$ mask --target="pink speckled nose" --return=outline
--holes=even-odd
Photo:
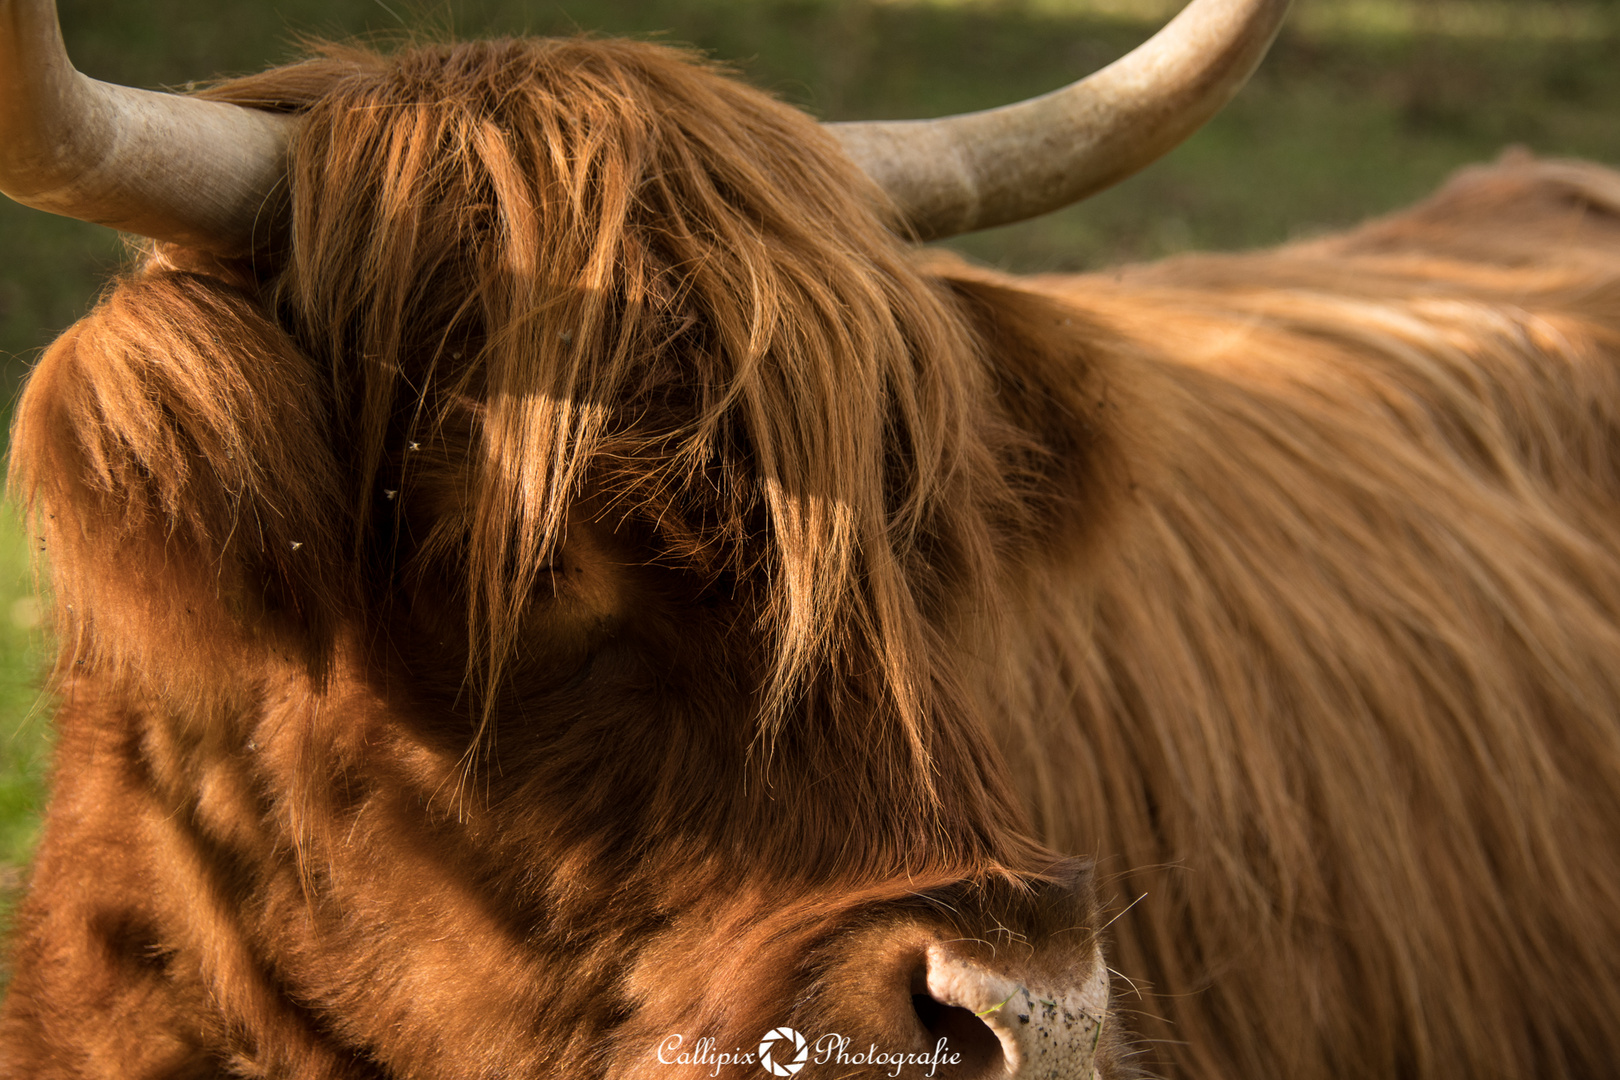
[[[948,941],[930,944],[913,993],[913,1005],[923,1026],[963,1055],[955,1075],[968,1080],[1094,1080],[1095,1058],[1107,1016],[1110,989],[1109,974],[1099,951],[1076,980],[1023,970],[1014,959],[999,963],[972,958]]]

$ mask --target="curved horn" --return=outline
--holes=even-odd
[[[0,191],[25,205],[162,240],[179,242],[228,256],[251,251],[255,224],[269,195],[285,177],[286,150],[293,123],[288,117],[199,99],[120,87],[90,79],[74,69],[66,53],[53,0],[0,0]]]
[[[1006,107],[926,121],[837,123],[828,125],[855,162],[887,193],[910,226],[926,240],[1024,220],[1066,206],[1118,182],[1160,157],[1193,133],[1240,90],[1270,46],[1289,7],[1289,0],[1195,0],[1148,42],[1099,72],[1057,91]]]

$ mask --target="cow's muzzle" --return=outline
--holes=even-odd
[[[929,1043],[943,1043],[961,1058],[950,1073],[965,1080],[1092,1080],[1097,1053],[1108,1016],[1110,981],[1100,950],[1093,950],[1091,963],[1078,978],[1054,978],[1026,968],[1014,958],[997,961],[976,956],[961,943],[940,941],[928,945],[912,980],[912,1007]]]

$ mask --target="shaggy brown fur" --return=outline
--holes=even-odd
[[[1135,904],[1109,931],[1120,981],[1099,1064],[1105,1078],[1132,1071],[1120,1030],[1136,1026],[1159,1067],[1209,1077],[1593,1075],[1620,1058],[1620,725],[1620,563],[1613,550],[1620,345],[1620,178],[1592,167],[1514,164],[1463,181],[1411,215],[1271,255],[1180,261],[1115,278],[1012,282],[911,252],[886,229],[879,198],[811,121],[667,49],[554,40],[413,48],[390,58],[351,49],[215,89],[226,100],[306,112],[289,184],[290,245],[250,266],[161,249],[55,345],[31,381],[14,436],[14,478],[47,538],[61,643],[56,790],[17,939],[0,1049],[19,1074],[46,1076],[677,1076],[651,1055],[670,1031],[744,1047],[781,1022],[903,1048],[917,1025],[886,1013],[877,992],[940,935],[999,940],[1055,969],[1083,963],[1106,923],[1089,870],[1058,853],[1097,856],[1104,899]]]
[[[1060,848],[1101,853],[1135,907],[1115,925],[1115,968],[1152,980],[1140,1027],[1179,1044],[1164,1053],[1184,1076],[1608,1076],[1615,1070],[1620,992],[1620,356],[1620,175],[1594,167],[1513,160],[1459,177],[1426,205],[1347,235],[1253,256],[1183,258],[1119,276],[1041,282],[1133,343],[1133,369],[1152,384],[1164,469],[1141,483],[1136,512],[1080,588],[1044,581],[1008,648],[1037,662],[1016,675],[1003,743],[1034,797],[1043,837]]]

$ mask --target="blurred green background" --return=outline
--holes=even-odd
[[[1620,0],[1295,0],[1295,11],[1255,80],[1225,112],[1174,154],[1117,188],[1066,212],[953,242],[972,257],[1015,270],[1087,269],[1196,247],[1247,248],[1340,227],[1419,198],[1454,168],[1518,143],[1540,153],[1620,162]],[[472,0],[427,4],[392,0],[63,0],[61,15],[70,52],[83,72],[110,81],[155,88],[295,58],[299,34],[342,37],[410,28],[461,35],[604,33],[691,43],[732,64],[742,77],[827,119],[926,116],[985,107],[1051,89],[1117,57],[1142,40],[1180,6],[1178,0]],[[124,256],[120,240],[109,231],[36,213],[0,199],[0,400],[8,405],[41,347],[83,312]],[[49,708],[36,702],[45,652],[21,528],[8,515],[0,529],[0,916],[22,880],[42,795]]]

